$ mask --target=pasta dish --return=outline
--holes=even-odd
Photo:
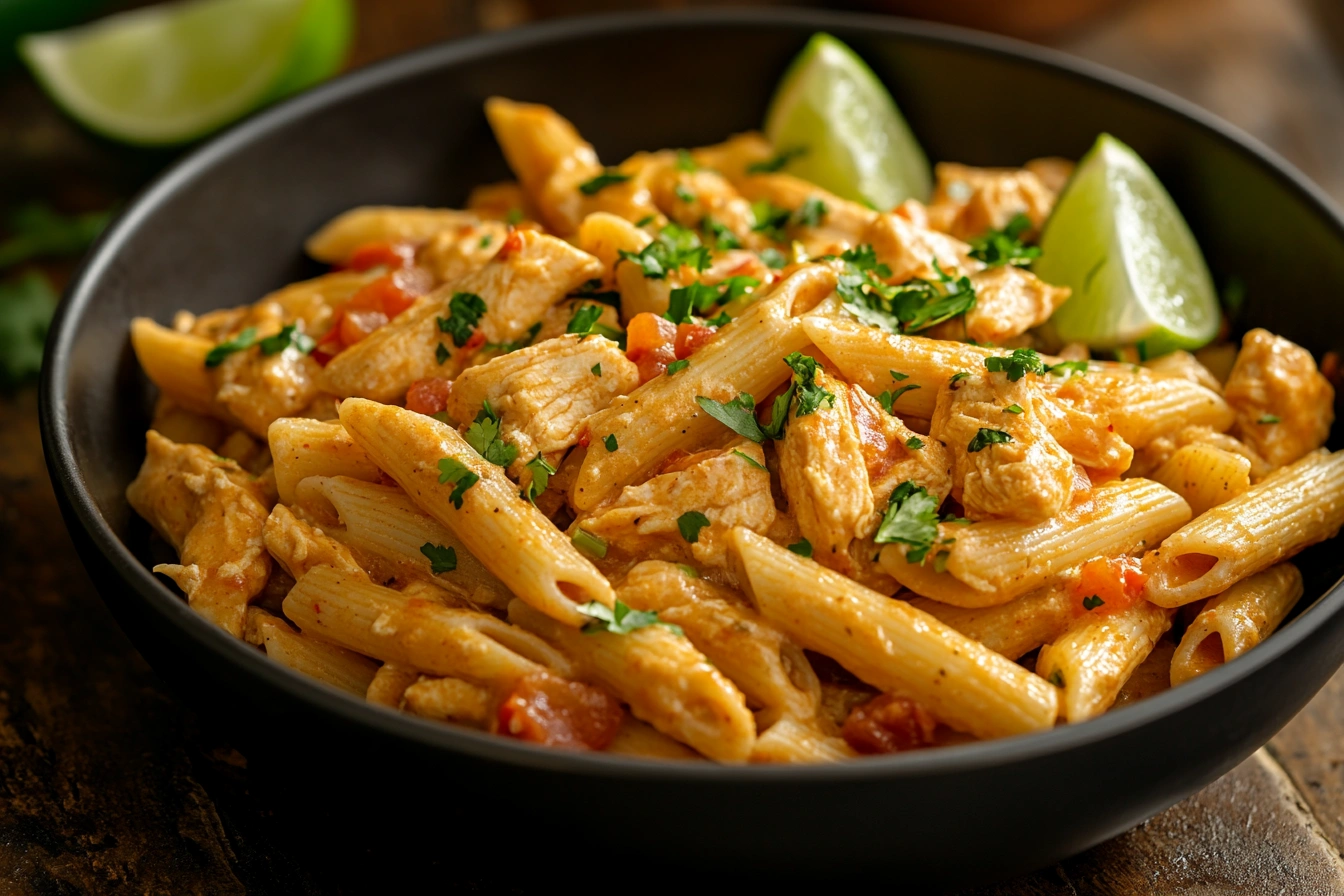
[[[1335,392],[1309,351],[1262,329],[1149,358],[1142,342],[1104,354],[1055,337],[1050,317],[1079,293],[1033,273],[1040,235],[1075,165],[1054,157],[1003,170],[939,163],[932,195],[878,210],[788,173],[790,150],[752,131],[703,148],[644,152],[608,168],[570,122],[548,107],[492,98],[485,113],[517,181],[477,186],[461,209],[365,206],[340,214],[306,240],[307,254],[331,270],[234,308],[131,323],[133,351],[160,394],[129,503],[179,555],[158,567],[203,617],[282,664],[365,700],[420,717],[559,748],[714,762],[820,762],[1034,732],[1089,719],[1230,662],[1275,631],[1304,592],[1291,557],[1344,525],[1344,453],[1326,451]]]

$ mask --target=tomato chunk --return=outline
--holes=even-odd
[[[346,269],[364,271],[380,265],[395,269],[404,267],[410,264],[414,258],[416,248],[408,243],[374,242],[357,246],[351,253],[345,264]]]
[[[505,259],[512,253],[518,250],[522,247],[522,243],[521,232],[515,228],[510,230],[493,259],[501,261]]]
[[[381,311],[356,309],[347,311],[342,315],[339,327],[339,336],[342,346],[347,347],[357,343],[388,322],[388,316]]]
[[[432,377],[414,381],[408,389],[406,399],[406,409],[430,416],[445,411],[447,401],[451,393],[451,382],[445,378]]]
[[[1142,571],[1140,559],[1131,557],[1097,558],[1086,561],[1081,567],[1079,579],[1073,590],[1073,610],[1076,615],[1090,614],[1105,615],[1121,611],[1141,600],[1147,577]]]
[[[933,744],[936,721],[919,703],[909,699],[883,694],[852,709],[842,727],[842,735],[848,744],[859,753],[867,754],[889,753],[926,747]]]
[[[612,742],[622,722],[623,711],[614,697],[599,688],[541,673],[523,677],[501,704],[497,719],[497,733],[544,745],[577,749],[601,750]]]
[[[678,332],[677,326],[659,315],[646,312],[636,315],[627,326],[627,357],[636,364],[639,370],[641,384],[663,374],[670,363],[677,359],[676,344]]]
[[[702,346],[712,340],[717,332],[717,327],[705,324],[691,323],[682,323],[677,326],[674,345],[676,359],[681,360],[689,357]]]

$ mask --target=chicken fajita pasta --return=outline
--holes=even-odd
[[[548,107],[492,98],[485,113],[517,181],[477,186],[462,209],[363,207],[340,214],[306,240],[306,253],[332,270],[235,308],[132,323],[133,351],[160,394],[129,503],[178,553],[178,562],[156,566],[206,619],[282,664],[374,704],[541,745],[665,759],[779,763],[820,762],[1034,732],[1090,718],[1231,661],[1274,632],[1304,592],[1291,557],[1344,525],[1344,453],[1326,451],[1335,392],[1308,351],[1260,328],[1189,351],[1131,343],[1105,348],[1061,340],[1051,315],[1087,295],[1034,273],[1052,211],[1072,187],[1073,162],[1047,157],[1008,170],[937,164],[931,194],[877,209],[788,172],[796,149],[748,132],[711,146],[644,152],[607,167],[571,123]]]

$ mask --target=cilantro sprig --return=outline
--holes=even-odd
[[[1027,373],[1044,374],[1046,369],[1039,355],[1035,350],[1028,348],[1016,348],[1010,356],[993,356],[985,358],[983,363],[986,369],[991,372],[1004,372],[1010,382],[1015,382],[1023,378]]]
[[[205,367],[212,368],[219,366],[230,354],[248,349],[256,342],[257,331],[256,327],[248,327],[238,333],[231,339],[220,343],[209,351],[205,359]]]
[[[989,268],[1006,265],[1026,267],[1041,255],[1040,247],[1025,245],[1020,236],[1031,228],[1031,221],[1025,214],[1018,212],[1002,230],[991,229],[981,236],[971,240],[969,256],[982,262]]]
[[[535,505],[535,499],[547,489],[550,476],[557,474],[556,468],[546,461],[540,452],[523,466],[531,473],[531,479],[527,487],[520,492],[520,496]]]
[[[975,307],[976,295],[973,284],[967,276],[953,277],[944,271],[935,258],[931,263],[936,273],[936,280],[915,278],[896,286],[882,283],[891,273],[890,267],[878,261],[871,245],[860,245],[842,253],[840,259],[844,264],[838,278],[837,292],[852,314],[864,323],[898,334],[918,333],[965,313]]]
[[[594,620],[584,625],[581,631],[585,634],[593,634],[603,632],[624,635],[652,626],[662,626],[678,636],[684,635],[682,629],[677,625],[659,621],[657,611],[637,611],[617,599],[611,609],[596,601],[590,601],[577,607],[580,613]]]
[[[487,399],[463,438],[486,460],[500,467],[507,467],[516,459],[518,451],[517,446],[504,441],[500,437],[501,420],[491,406]]]
[[[796,387],[798,403],[795,413],[795,417],[802,417],[814,413],[824,403],[829,407],[834,407],[835,394],[816,384],[816,376],[819,364],[814,358],[796,351],[782,359],[793,371],[793,382]]]
[[[937,538],[939,500],[924,488],[907,479],[896,487],[891,494],[888,506],[874,538],[878,544],[901,543],[909,546],[905,557],[909,563],[921,563]]]
[[[755,222],[752,228],[753,232],[757,232],[776,242],[782,242],[788,239],[784,229],[789,225],[793,213],[789,210],[773,205],[767,198],[751,202],[751,211]]]
[[[665,279],[669,272],[687,265],[697,271],[703,271],[710,265],[710,250],[702,245],[698,236],[694,231],[670,222],[663,228],[655,239],[638,252],[619,250],[620,261],[629,261],[640,267],[645,277],[649,279]]]
[[[710,520],[701,511],[688,511],[679,516],[677,522],[680,533],[685,541],[689,543],[697,543],[702,529],[710,525]]]
[[[441,458],[437,465],[440,471],[439,478],[440,485],[451,483],[455,486],[450,495],[450,499],[456,509],[461,509],[466,491],[479,481],[480,477],[455,458]]]
[[[457,566],[457,556],[454,548],[435,544],[427,541],[419,550],[430,561],[432,574],[437,575],[455,570]]]
[[[968,445],[967,451],[974,454],[993,444],[1007,443],[1013,441],[1011,435],[1006,432],[989,428],[980,428]]]
[[[584,336],[591,334],[603,312],[603,307],[599,305],[586,305],[576,309],[569,320],[566,330],[566,334],[573,334]]]
[[[466,345],[480,319],[488,310],[483,298],[477,294],[466,292],[457,292],[451,298],[449,304],[449,318],[436,317],[437,324],[441,332],[451,334],[454,344],[460,348]]]
[[[609,186],[625,182],[631,179],[632,175],[624,173],[614,169],[607,169],[579,185],[580,192],[587,196],[592,196]]]
[[[278,333],[262,339],[259,344],[261,352],[264,356],[269,356],[279,353],[292,346],[301,354],[308,354],[313,350],[316,344],[312,338],[300,330],[297,324],[290,324],[283,327]]]

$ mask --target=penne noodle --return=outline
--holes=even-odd
[[[1303,594],[1303,581],[1300,573],[1292,563],[1281,563],[1241,581],[1208,602],[1186,630],[1170,664],[1170,682],[1175,686],[1213,669],[1253,648],[1278,627]]]
[[[1179,448],[1151,475],[1152,479],[1170,488],[1185,499],[1195,517],[1244,493],[1250,486],[1252,464],[1248,458],[1205,443],[1196,443]]]
[[[814,728],[789,719],[781,719],[759,736],[750,758],[751,763],[807,763],[834,762],[854,758],[858,755],[842,738],[824,735]]]
[[[419,207],[365,206],[346,211],[329,221],[305,242],[305,251],[314,259],[330,264],[343,264],[359,246],[377,243],[420,243],[439,231],[477,223],[480,219],[475,213],[457,210]]]
[[[940,523],[938,545],[924,563],[908,563],[905,545],[890,544],[881,549],[881,568],[905,587],[920,595],[959,607],[978,608],[997,606],[1057,580],[1064,573],[1092,557],[1115,556],[1139,550],[1162,541],[1190,518],[1189,507],[1180,496],[1155,482],[1133,478],[1099,485],[1057,516],[1038,524],[1006,520],[989,520],[966,525]],[[955,538],[955,542],[942,548],[945,538]],[[947,553],[946,561],[937,560],[936,554]]]
[[[281,503],[294,504],[298,483],[309,477],[344,477],[371,482],[380,482],[381,470],[354,441],[338,421],[319,421],[306,418],[289,417],[275,420],[268,429],[268,442],[275,470],[276,485]]]
[[[1101,714],[1114,703],[1123,685],[1151,652],[1161,636],[1170,628],[1174,611],[1141,600],[1126,609],[1102,616],[1085,615],[1052,643],[1042,648],[1036,664],[1037,674],[1061,689],[1061,716],[1073,724]]]
[[[513,593],[546,614],[576,628],[586,621],[575,607],[592,600],[611,607],[615,597],[609,582],[538,509],[520,496],[518,488],[500,468],[484,460],[452,427],[415,412],[360,399],[349,399],[340,406],[341,421],[354,439],[404,490],[419,507],[443,525]],[[459,508],[450,496],[461,487],[440,481],[440,460],[458,465],[462,476],[480,477],[459,494]]]
[[[1145,597],[1161,606],[1176,607],[1218,594],[1235,583],[1294,555],[1308,546],[1332,537],[1344,523],[1344,451],[1331,454],[1322,449],[1284,467],[1237,497],[1202,514],[1174,533],[1144,557],[1144,570],[1148,576]]]
[[[353,695],[364,696],[375,676],[378,667],[377,663],[359,654],[294,631],[285,621],[255,608],[250,608],[248,624],[250,641],[253,631],[268,656],[281,664]]]
[[[762,614],[805,648],[830,656],[860,679],[881,690],[918,701],[943,723],[981,738],[1003,737],[1052,727],[1058,708],[1057,692],[1044,681],[905,602],[885,597],[741,527],[733,530],[730,542],[740,579]]]
[[[549,670],[566,677],[572,667],[567,659],[539,638],[485,613],[454,608],[352,578],[329,567],[316,567],[300,578],[285,599],[282,610],[304,633],[384,662],[410,666],[432,675],[463,678],[477,683],[508,687],[524,676]]]
[[[366,690],[366,701],[394,708],[399,708],[406,689],[420,678],[420,672],[414,668],[395,663],[384,663],[378,669]]]
[[[689,366],[674,377],[660,376],[612,402],[610,407],[591,416],[587,422],[593,443],[615,434],[620,451],[588,451],[570,497],[579,511],[590,510],[623,487],[646,477],[671,451],[689,449],[712,438],[724,427],[697,404],[697,396],[727,402],[746,392],[759,402],[791,375],[782,358],[807,346],[809,341],[794,317],[795,309],[811,307],[835,288],[835,273],[821,265],[807,265],[780,282],[768,296],[757,301],[742,316],[724,328],[715,339],[697,351]]]
[[[217,388],[210,370],[205,364],[206,357],[215,346],[214,342],[206,338],[165,328],[146,317],[136,317],[131,322],[131,343],[137,359],[146,376],[167,396],[181,407],[194,412],[237,423],[216,401]]]
[[[963,608],[927,598],[917,597],[909,601],[911,606],[936,618],[945,624],[1009,659],[1016,660],[1055,638],[1074,621],[1073,603],[1070,599],[1070,585],[1064,582],[1040,588],[1002,604],[984,608]]]
[[[519,600],[509,606],[509,620],[561,647],[578,665],[582,677],[608,690],[629,705],[632,714],[665,734],[720,762],[745,762],[755,741],[755,724],[740,692],[685,638],[660,625],[650,625],[625,635],[602,631],[591,634],[560,624]]]
[[[625,714],[615,737],[604,751],[609,753],[655,760],[703,760],[701,756],[692,749],[660,732],[646,723]]]

